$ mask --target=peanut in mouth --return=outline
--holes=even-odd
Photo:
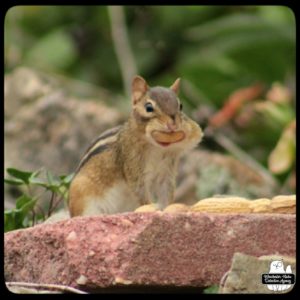
[[[150,133],[156,142],[164,146],[168,146],[170,144],[182,141],[185,137],[185,133],[183,131],[171,132],[166,132],[155,130]]]

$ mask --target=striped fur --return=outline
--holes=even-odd
[[[86,151],[81,160],[75,172],[76,175],[80,170],[89,160],[89,159],[95,155],[100,153],[108,149],[111,144],[115,142],[117,138],[117,134],[118,134],[122,126],[123,125],[120,125],[105,131],[93,141]]]

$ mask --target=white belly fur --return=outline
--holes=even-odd
[[[133,211],[140,206],[138,199],[134,195],[129,189],[127,184],[123,181],[117,183],[111,188],[101,197],[95,197],[88,200],[89,205],[85,209],[82,215],[87,216],[97,215],[102,214],[111,214],[124,212]]]

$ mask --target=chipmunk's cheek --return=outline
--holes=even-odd
[[[177,143],[185,139],[185,134],[183,131],[171,132],[166,132],[155,130],[151,132],[151,134],[152,138],[160,145],[164,147],[166,147],[172,144]]]
[[[193,141],[197,141],[196,140],[199,142],[201,141],[203,136],[203,132],[201,128],[196,122],[192,121],[191,122],[187,124],[187,125],[184,129],[184,131],[188,134],[186,135],[187,139],[188,140]]]

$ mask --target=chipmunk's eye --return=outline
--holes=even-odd
[[[152,103],[148,102],[145,104],[145,108],[147,112],[153,112],[154,110],[153,105],[152,107]]]
[[[180,104],[180,108],[179,106],[180,110],[181,112],[183,107],[182,103],[180,103]]]

